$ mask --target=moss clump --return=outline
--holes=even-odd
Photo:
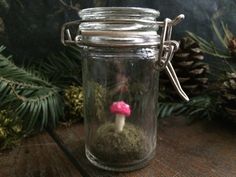
[[[83,88],[80,86],[72,86],[72,85],[70,86],[64,90],[65,94],[64,92],[65,105],[67,106],[66,109],[68,116],[69,117],[73,120],[80,120],[83,116],[84,118],[83,111],[84,107],[83,105],[84,101]]]
[[[21,120],[18,119],[13,117],[12,118],[13,114],[11,110],[0,110],[0,150],[10,149],[15,145],[16,145],[23,135],[22,124]]]
[[[93,154],[101,160],[112,163],[127,163],[130,161],[137,160],[141,159],[147,155],[148,151],[148,149],[145,136],[142,130],[138,128],[133,125],[129,124],[126,123],[122,132],[117,132],[114,123],[106,123],[99,128],[93,142],[92,149],[91,149]]]

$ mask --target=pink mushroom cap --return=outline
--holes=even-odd
[[[113,102],[113,103],[110,107],[110,112],[112,113],[124,115],[127,117],[129,117],[131,113],[131,110],[129,105],[123,101],[116,101],[118,102]]]

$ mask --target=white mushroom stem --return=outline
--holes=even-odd
[[[125,116],[121,114],[116,114],[116,116],[115,123],[117,132],[122,132],[125,124]]]

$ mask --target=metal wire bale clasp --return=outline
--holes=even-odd
[[[78,29],[80,27],[78,26],[82,23],[81,22],[80,20],[75,20],[77,21],[73,21],[65,23],[62,27],[61,32],[61,41],[63,45],[67,46],[69,45],[78,43],[80,36],[81,35],[76,34],[76,35],[73,40],[73,38],[72,38],[70,30],[70,27],[74,27],[76,25]],[[66,33],[66,37],[65,35]]]
[[[175,25],[176,25],[184,19],[184,15],[182,14],[178,16],[173,20],[172,20],[168,18],[165,19],[164,22],[157,22],[159,26],[163,27],[162,28],[161,41],[160,40],[159,53],[158,62],[157,64],[159,65],[160,69],[165,69],[168,62],[172,59],[174,52],[178,50],[179,46],[179,43],[176,41],[171,40],[172,31],[172,27]]]
[[[158,24],[163,27],[162,29],[161,40],[159,50],[159,57],[157,61],[157,65],[159,66],[159,69],[165,69],[166,72],[173,85],[178,93],[180,97],[186,101],[189,101],[189,99],[185,92],[183,90],[181,86],[177,76],[173,67],[171,63],[171,61],[174,55],[174,52],[178,50],[179,46],[179,43],[176,41],[171,40],[172,31],[172,27],[182,21],[182,20],[186,17],[182,14],[178,16],[173,20],[167,18],[163,21],[165,22],[157,22],[161,24]]]
[[[80,24],[84,22],[92,22],[113,23],[132,23],[136,22],[144,24],[149,24],[151,23],[159,26],[162,27],[162,31],[160,39],[160,43],[158,44],[159,48],[159,52],[155,65],[156,69],[161,70],[165,70],[171,81],[176,90],[180,96],[182,98],[186,101],[189,101],[189,99],[185,92],[183,90],[177,77],[173,67],[171,63],[171,61],[174,55],[175,51],[177,51],[179,47],[179,42],[172,40],[171,41],[172,30],[173,26],[174,26],[181,22],[185,17],[182,13],[174,19],[172,20],[168,18],[167,18],[163,21],[158,21],[140,20],[114,19],[110,20],[98,19],[81,20],[69,22],[64,24],[61,31],[61,42],[65,45],[69,45],[74,44],[78,46],[82,46],[85,44],[83,44],[81,32],[79,28]],[[71,33],[69,27],[73,27],[77,26],[75,38],[71,36]],[[89,32],[94,35],[94,30],[93,32]],[[142,45],[138,44],[137,46]]]

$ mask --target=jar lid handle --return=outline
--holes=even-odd
[[[180,44],[176,41],[171,40],[172,28],[175,24],[176,25],[183,20],[185,16],[182,14],[178,16],[173,20],[166,18],[164,21],[164,23],[160,24],[163,27],[162,32],[160,44],[158,65],[159,65],[160,68],[165,69],[165,70],[171,81],[176,90],[181,98],[182,98],[186,101],[189,101],[189,97],[187,95],[183,90],[181,86],[177,76],[173,67],[171,63],[171,59],[173,58],[174,54],[174,52],[178,49],[179,45]]]
[[[177,76],[173,67],[171,63],[169,62],[167,65],[165,70],[173,85],[181,98],[182,98],[186,101],[189,101],[189,98],[183,90],[181,86]]]
[[[183,90],[177,77],[173,67],[171,63],[171,58],[172,60],[175,50],[176,52],[179,46],[179,42],[172,40],[171,39],[172,31],[172,27],[176,25],[181,22],[184,18],[185,16],[182,14],[173,19],[172,21],[171,19],[167,18],[163,21],[159,21],[153,22],[162,27],[161,42],[158,44],[159,48],[159,55],[158,59],[156,63],[157,68],[161,70],[162,69],[166,71],[173,85],[178,93],[184,100],[189,101],[189,99],[185,92]],[[75,44],[80,44],[81,40],[81,36],[82,35],[78,34],[74,37],[72,37],[70,31],[68,27],[70,26],[74,26],[74,28],[76,24],[77,28],[81,23],[82,22],[104,22],[104,20],[102,19],[95,19],[93,20],[80,20],[69,22],[64,24],[61,31],[61,41],[64,45]],[[141,23],[150,23],[150,21],[140,20],[129,20],[120,19],[116,20],[106,20],[106,22],[115,22],[117,23],[118,21],[125,22],[133,22],[135,21]],[[65,39],[65,33],[67,37]]]

